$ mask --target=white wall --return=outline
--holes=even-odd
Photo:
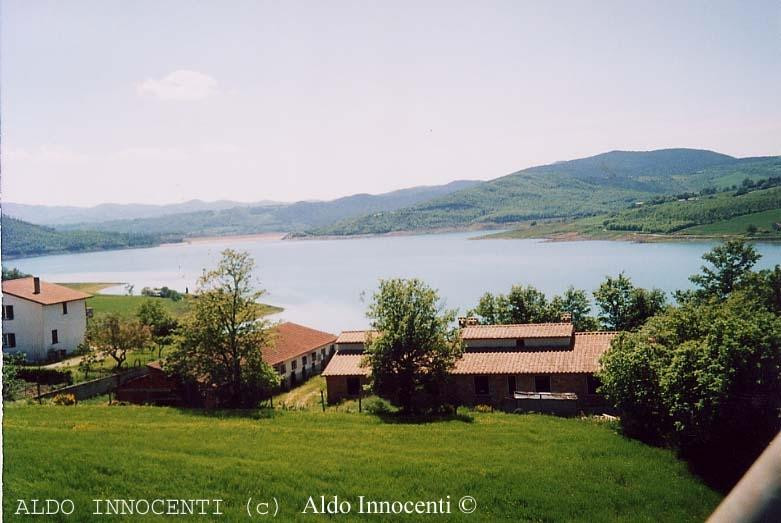
[[[86,328],[86,300],[79,300],[68,302],[68,315],[62,315],[62,304],[44,305],[6,294],[3,298],[3,305],[12,305],[14,309],[14,320],[3,320],[3,333],[14,333],[16,338],[16,347],[4,351],[9,353],[16,352],[24,352],[29,360],[41,360],[46,359],[49,349],[64,350],[68,353],[73,352],[84,339]],[[51,342],[51,333],[52,329],[57,329],[59,342],[54,346]]]
[[[68,314],[62,314],[62,303],[43,306],[43,336],[44,358],[49,349],[60,350],[65,350],[69,353],[73,352],[84,339],[86,328],[86,300],[68,301]],[[56,345],[51,343],[51,332],[57,328],[59,341]]]
[[[274,365],[275,368],[279,368],[283,363],[285,366],[285,373],[278,373],[283,382],[289,385],[291,376],[295,370],[297,378],[301,379],[302,371],[304,367],[302,362],[304,355],[307,359],[307,363],[305,367],[307,372],[307,378],[323,370],[323,363],[329,356],[334,345],[330,343],[318,347],[308,352]],[[314,353],[316,357],[314,368],[312,365],[312,356]],[[297,361],[296,369],[292,369],[292,361]],[[321,353],[321,349],[325,349],[325,357]]]
[[[2,330],[4,334],[13,333],[16,339],[16,347],[2,350],[7,353],[26,353],[29,359],[44,359],[46,355],[43,349],[43,306],[39,304],[10,295],[5,294],[2,298],[2,304],[14,306],[14,320],[2,320]]]

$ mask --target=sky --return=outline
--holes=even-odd
[[[236,201],[328,199],[361,192],[378,193],[411,186],[440,184],[459,179],[492,179],[527,167],[617,150],[648,150],[670,147],[706,148],[740,157],[781,154],[781,4],[775,1],[536,2],[506,1],[238,1],[2,0],[0,30],[0,116],[3,201],[22,203],[87,206],[107,202],[175,203],[191,199]]]

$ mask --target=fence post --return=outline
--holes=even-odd
[[[359,413],[363,412],[362,411],[362,394],[359,393],[358,399],[359,405]]]
[[[39,406],[42,402],[41,397],[40,380],[40,376],[36,382],[37,392],[37,397],[39,404]]]
[[[325,412],[325,405],[324,394],[323,390],[320,391],[321,399],[322,411]]]

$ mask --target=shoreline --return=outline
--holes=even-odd
[[[177,246],[185,244],[205,244],[226,241],[242,241],[246,240],[275,241],[284,239],[290,233],[278,232],[265,232],[263,233],[244,234],[219,236],[217,235],[201,236],[184,238],[179,242],[171,242],[161,243],[159,247],[166,247]]]

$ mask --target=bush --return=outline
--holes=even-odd
[[[474,411],[482,413],[488,413],[493,412],[494,408],[490,405],[480,404],[474,406]]]
[[[386,414],[392,412],[393,410],[390,403],[384,399],[378,398],[371,398],[364,403],[363,407],[368,413],[373,414]]]
[[[76,405],[76,397],[72,394],[58,394],[53,397],[52,402],[53,405],[64,406]]]
[[[74,382],[71,371],[62,371],[55,369],[50,369],[34,367],[21,367],[17,370],[16,377],[28,382],[39,383],[43,385],[48,385],[65,384],[70,385]]]

